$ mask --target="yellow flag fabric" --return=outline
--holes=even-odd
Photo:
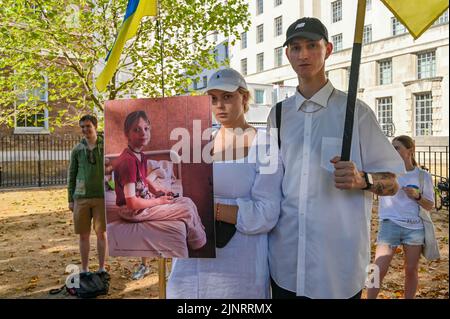
[[[408,29],[412,36],[416,39],[422,35],[434,22],[449,6],[449,0],[381,0],[404,26]]]
[[[144,16],[157,16],[157,0],[129,0],[124,20],[113,47],[109,53],[107,58],[107,62],[103,70],[98,77],[96,81],[96,86],[99,92],[104,91],[107,85],[113,76],[117,68],[123,48],[126,42],[133,37],[134,37],[138,29],[140,22]]]

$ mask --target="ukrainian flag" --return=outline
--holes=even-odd
[[[129,0],[126,11],[125,17],[118,35],[112,48],[106,58],[107,63],[103,70],[97,79],[96,84],[98,91],[104,91],[107,85],[113,76],[117,68],[123,48],[126,42],[133,37],[134,37],[138,29],[141,19],[145,16],[157,16],[157,0]]]
[[[449,6],[449,0],[381,0],[404,26],[408,29],[412,36],[416,39],[422,35],[433,23]]]

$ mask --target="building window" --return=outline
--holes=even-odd
[[[214,55],[214,60],[217,62],[219,62],[219,54],[218,49],[214,49],[213,53]]]
[[[203,88],[206,88],[207,86],[208,79],[207,76],[203,76]]]
[[[48,78],[45,76],[43,76],[41,84],[39,88],[30,89],[25,92],[18,94],[15,104],[16,108],[15,119],[15,129],[29,129],[34,131],[39,130],[48,129],[48,112],[47,108],[43,107],[35,113],[29,112],[18,111],[19,106],[26,103],[27,103],[31,98],[36,105],[45,106],[48,102]]]
[[[247,58],[243,58],[245,59],[241,59],[241,74],[243,75],[247,75]]]
[[[415,129],[416,136],[428,136],[432,135],[432,97],[431,93],[424,93],[415,95],[415,123],[416,131]]]
[[[418,66],[417,71],[418,69],[418,79],[422,79],[427,78],[434,77],[436,73],[436,64],[435,51],[431,51],[433,52],[427,52],[418,54],[417,56]]]
[[[226,59],[230,58],[229,57],[229,45],[228,41],[227,41],[223,43],[225,58]]]
[[[370,11],[372,8],[372,1],[370,0],[366,0],[366,11]]]
[[[331,3],[332,7],[332,15],[331,13],[332,19],[332,23],[334,23],[342,20],[342,2],[343,1],[339,0]]]
[[[264,53],[261,53],[257,54],[257,72],[262,72],[264,69]]]
[[[262,24],[257,26],[257,34],[256,41],[257,39],[256,43],[260,43],[264,41],[264,25]]]
[[[388,59],[390,60],[378,61],[378,65],[379,73],[378,71],[379,79],[379,85],[384,85],[393,83],[392,82],[392,60]]]
[[[393,127],[392,104],[392,97],[385,97],[383,98],[378,98],[377,101],[377,109],[378,121],[382,130],[386,136],[393,136],[394,132],[393,131]]]
[[[401,34],[406,33],[407,29],[406,28],[396,17],[392,17],[391,20],[392,30],[392,34],[393,36]]]
[[[447,23],[449,22],[449,12],[447,9],[433,24],[433,25],[437,25]]]
[[[334,51],[337,52],[342,50],[343,48],[342,37],[342,33],[337,35],[332,36],[332,42],[334,47]]]
[[[258,104],[264,104],[265,90],[261,89],[255,89],[255,103]]]
[[[283,54],[283,47],[279,47],[274,49],[274,66],[276,67],[280,67],[282,65],[283,61],[282,62]]]
[[[264,11],[264,1],[262,0],[256,0],[257,2],[256,11],[256,15],[262,14]]]
[[[274,0],[274,7],[276,7],[282,4],[282,0]]]
[[[274,36],[276,37],[282,35],[283,31],[282,20],[282,16],[280,16],[274,19]]]
[[[241,32],[241,49],[243,49],[247,48],[247,32],[243,32],[242,34]]]
[[[363,36],[363,40],[362,38],[363,44],[366,44],[372,42],[372,25],[366,25],[365,27],[364,25]]]
[[[199,89],[198,86],[198,81],[199,80],[195,79],[193,81],[193,86],[194,90],[198,90]]]

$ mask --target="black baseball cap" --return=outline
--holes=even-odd
[[[287,46],[289,42],[295,38],[299,37],[308,39],[313,40],[319,40],[323,38],[328,42],[328,33],[327,29],[323,23],[319,19],[312,17],[305,17],[298,20],[290,25],[286,32],[286,40],[283,46]]]

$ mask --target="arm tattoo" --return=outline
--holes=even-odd
[[[384,172],[382,173],[374,173],[372,174],[374,182],[374,184],[370,190],[371,191],[375,194],[381,196],[394,196],[398,189],[398,183],[397,183],[395,174],[391,173]]]

